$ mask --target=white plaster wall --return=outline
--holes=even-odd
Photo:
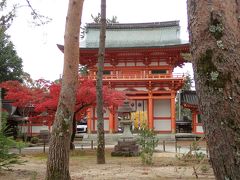
[[[32,133],[40,133],[40,130],[49,130],[48,127],[49,126],[33,126],[29,128],[32,129]],[[28,127],[26,126],[18,126],[19,131],[22,133],[27,133],[28,131]],[[51,127],[50,130],[51,132]]]
[[[171,131],[171,120],[154,120],[154,130],[159,131]]]
[[[167,65],[169,64],[165,61],[160,61],[159,65]]]
[[[109,63],[104,63],[104,67],[110,67],[113,66]]]
[[[145,66],[145,64],[141,62],[137,62],[136,65],[137,66]]]
[[[164,100],[160,99],[161,100],[153,100],[154,104],[154,117],[171,117],[171,104],[170,99],[168,100],[169,99]]]
[[[201,126],[196,126],[196,132],[199,133],[203,133],[203,127]]]
[[[148,91],[147,88],[143,87],[139,87],[134,89],[137,89],[135,90],[142,91]]]
[[[135,63],[131,62],[127,62],[126,65],[127,66],[135,66]]]
[[[125,63],[120,63],[116,66],[121,67],[125,66]]]
[[[127,88],[115,88],[115,90],[119,91],[123,91]]]
[[[109,120],[104,120],[104,129],[105,131],[109,131]]]
[[[133,89],[136,89],[134,90],[141,91],[147,91],[147,88],[143,87],[138,87]],[[115,88],[115,90],[120,91],[126,91],[128,89],[126,88],[121,88],[117,87],[119,88]]]
[[[154,104],[154,117],[171,117],[171,111],[170,100],[165,100],[159,99],[161,100],[153,100]],[[171,131],[171,120],[169,119],[154,119],[154,129],[157,131]]]
[[[149,66],[158,66],[158,62],[151,62]]]
[[[32,133],[40,133],[40,130],[48,130],[48,126],[32,126]]]

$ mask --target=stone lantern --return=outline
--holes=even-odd
[[[125,101],[123,105],[119,107],[118,111],[117,111],[119,116],[121,120],[120,119],[120,123],[123,128],[123,133],[122,138],[133,138],[133,135],[131,131],[132,120],[131,119],[131,112],[133,112],[132,108],[130,108],[129,103],[128,101]]]
[[[119,107],[118,111],[117,111],[120,117],[121,118],[120,123],[123,127],[124,128],[123,133],[119,140],[117,145],[115,145],[114,150],[111,154],[113,156],[138,156],[139,154],[139,148],[137,144],[135,138],[134,140],[133,135],[130,128],[131,128],[132,123],[131,118],[131,112],[133,112],[132,108],[129,107],[129,102],[125,101],[123,105],[120,107]]]

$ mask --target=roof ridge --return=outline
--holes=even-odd
[[[107,24],[107,29],[126,29],[142,28],[146,28],[163,27],[168,27],[179,26],[179,20],[174,20],[176,21],[170,21],[156,22],[152,22],[136,23],[117,23]],[[100,26],[100,24],[98,23],[87,23],[86,27],[89,28],[99,28]]]

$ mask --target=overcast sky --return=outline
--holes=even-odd
[[[35,27],[31,22],[28,8],[23,8],[18,11],[18,16],[14,21],[13,25],[8,31],[14,44],[19,56],[23,59],[24,71],[30,73],[31,77],[34,79],[44,78],[50,80],[55,80],[62,74],[63,64],[63,55],[57,47],[56,44],[63,44],[63,40],[65,24],[65,20],[68,4],[68,0],[32,0],[32,5],[41,13],[53,19],[49,24],[39,27]],[[111,0],[107,0],[107,17],[117,16],[119,22],[124,23],[155,22],[177,20],[180,20],[181,32],[181,39],[188,40],[187,27],[187,19],[186,0]],[[84,6],[82,24],[92,21],[91,14],[96,15],[100,10],[100,0],[84,0]],[[184,72],[191,71],[190,65],[183,69],[177,69],[176,72]],[[25,2],[25,0],[11,0],[19,3],[20,1]]]

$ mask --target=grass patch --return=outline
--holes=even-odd
[[[37,160],[46,160],[47,158],[47,153],[38,153],[29,155],[27,156],[30,156]]]

